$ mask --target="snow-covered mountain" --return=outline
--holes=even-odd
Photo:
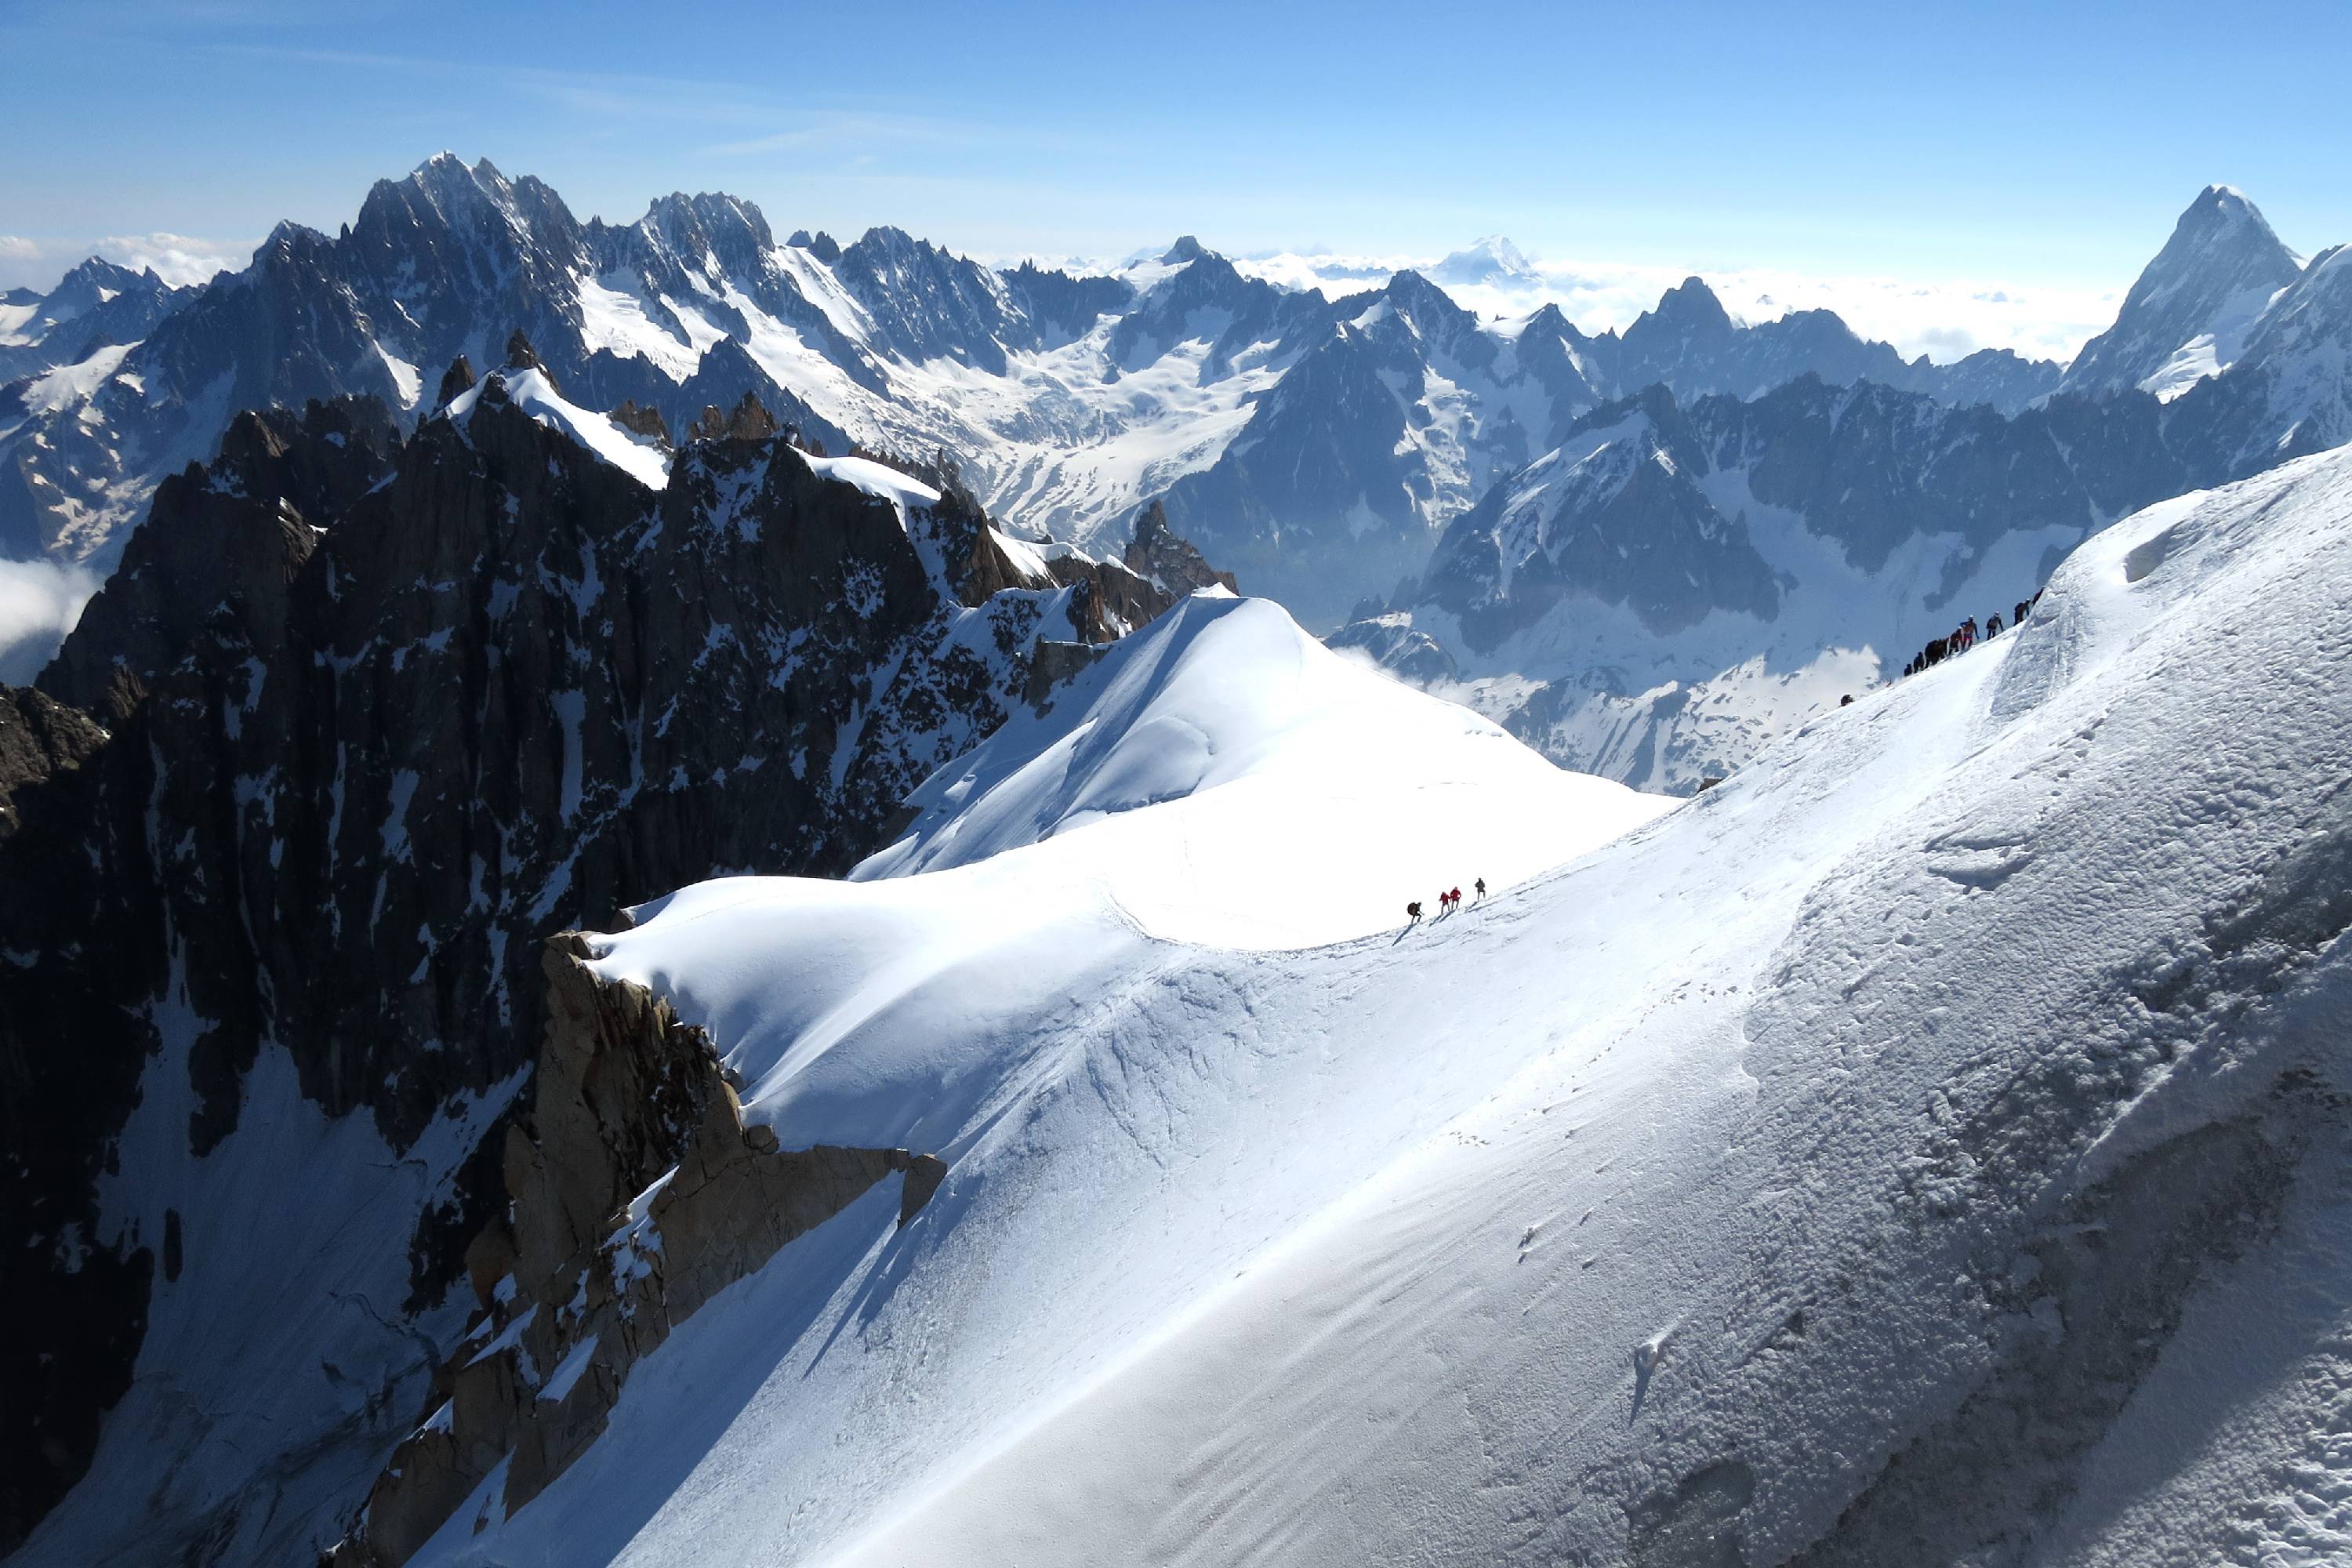
[[[239,417],[213,465],[168,478],[111,577],[37,689],[0,691],[0,1289],[15,1330],[0,1345],[12,1418],[0,1430],[0,1546],[47,1519],[20,1561],[309,1562],[333,1536],[462,1321],[449,1297],[496,1187],[508,1122],[526,1108],[545,1011],[541,942],[683,882],[732,870],[841,872],[879,844],[907,794],[1115,640],[1213,577],[1195,553],[1155,527],[1119,562],[1007,531],[947,473],[802,452],[754,405],[674,447],[652,419],[625,425],[583,405],[519,342],[516,356],[404,435],[383,405],[358,399]],[[101,1480],[49,1512],[89,1468]]]
[[[2193,487],[2211,469],[2167,446],[2164,407],[2144,395],[2097,402],[2067,396],[2010,419],[1989,406],[1957,408],[1868,383],[1840,389],[1806,377],[1752,402],[1716,395],[1680,405],[1661,387],[1591,412],[1543,458],[1505,479],[1449,526],[1423,574],[1387,610],[1345,628],[1335,639],[1482,709],[1561,763],[1650,788],[1685,791],[1739,766],[1768,741],[1840,700],[1893,679],[1916,651],[1967,616],[2010,616],[2069,548],[2122,514]]]
[[[87,361],[110,346],[135,343],[195,291],[191,288],[173,289],[148,268],[138,271],[93,257],[68,271],[55,288],[44,294],[22,288],[0,296],[0,385]]]
[[[363,1564],[1436,1562],[1622,1564],[2331,1563],[2352,1550],[2340,1417],[2352,1298],[2342,1194],[2352,1175],[2352,456],[2337,452],[2137,514],[2074,552],[2025,628],[1790,734],[1720,788],[1675,805],[1556,773],[1491,726],[1339,663],[1264,604],[1193,599],[924,787],[899,839],[847,882],[732,878],[662,898],[614,935],[564,939],[549,969],[576,1023],[551,1033],[544,1072],[675,1074],[694,1120],[595,1130],[601,1090],[513,1146],[509,1216],[478,1252],[477,1314],[335,1560]],[[1400,905],[1484,874],[1488,897],[1447,918],[1404,925]]]
[[[625,226],[577,219],[545,184],[443,155],[370,191],[353,223],[334,236],[281,225],[244,271],[160,300],[150,319],[118,321],[98,338],[47,331],[9,353],[69,342],[77,356],[0,370],[0,553],[91,561],[103,571],[163,474],[208,459],[233,413],[344,395],[378,396],[410,424],[435,407],[441,372],[457,356],[488,364],[520,329],[583,406],[656,408],[674,429],[748,393],[829,447],[955,454],[983,502],[1083,545],[1116,547],[1139,505],[1213,468],[1245,428],[1257,457],[1209,481],[1233,547],[1269,568],[1278,597],[1307,584],[1338,601],[1329,620],[1363,595],[1385,593],[1496,468],[1524,463],[1591,404],[1663,380],[1681,394],[1758,393],[1806,372],[1843,384],[1863,376],[2012,408],[2048,389],[2055,370],[1990,353],[1942,368],[1862,341],[1825,311],[1742,327],[1695,280],[1624,332],[1586,337],[1552,309],[1516,321],[1480,321],[1412,272],[1373,293],[1335,301],[1248,277],[1193,239],[1100,277],[1024,266],[1003,273],[890,227],[847,244],[798,231],[779,244],[759,209],[730,195],[667,195]],[[1440,264],[1450,279],[1525,266],[1505,242],[1486,241]],[[1328,422],[1316,482],[1267,453]],[[1410,429],[1405,452],[1371,445],[1371,425]],[[1311,358],[1307,379],[1270,409],[1266,395]],[[10,304],[7,332],[25,337],[37,310]],[[1387,300],[1401,324],[1379,333],[1363,318]]]
[[[2249,333],[2276,296],[2298,279],[2302,261],[2279,240],[2257,208],[2233,187],[2211,184],[2183,212],[2169,239],[2134,283],[2111,330],[2091,340],[2066,371],[2062,385],[2067,390],[2093,392],[2134,386],[2168,399],[2232,364],[2243,351]]]
[[[2199,199],[2095,348],[2100,364],[2180,365],[2176,333],[2211,323],[2213,301],[2263,296],[2257,315],[2233,331],[2228,362],[2176,384],[2107,384],[2100,375],[2011,413],[1905,392],[1876,377],[1842,387],[1801,376],[1759,396],[1667,397],[1664,387],[1584,413],[1534,464],[1504,476],[1446,529],[1423,574],[1334,636],[1401,674],[1470,701],[1560,762],[1652,788],[1686,789],[1740,766],[1768,740],[1843,699],[1895,677],[1924,645],[1968,617],[2010,616],[2064,550],[2131,510],[2352,441],[2352,268],[2333,250],[2300,270],[2244,198],[2217,186]],[[1660,372],[1717,329],[1706,300],[1676,299],[1667,325],[1639,324],[1624,337]],[[2273,277],[2282,266],[2293,280],[2273,291],[2229,280]]]

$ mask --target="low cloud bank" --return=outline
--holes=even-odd
[[[88,567],[41,561],[0,561],[0,683],[27,685],[55,654],[101,580]]]

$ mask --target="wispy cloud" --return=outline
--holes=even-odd
[[[105,237],[95,243],[96,253],[137,269],[152,269],[169,285],[181,286],[206,281],[218,272],[243,268],[257,243],[250,241],[226,242],[159,231],[149,235]]]
[[[26,286],[47,290],[68,269],[93,255],[135,269],[152,269],[168,284],[179,286],[205,282],[219,271],[243,268],[258,241],[214,239],[160,231],[147,234],[37,238],[0,235],[0,287]]]
[[[468,80],[508,92],[518,92],[571,110],[618,120],[655,120],[750,126],[772,121],[774,100],[730,82],[700,78],[562,69],[389,52],[339,49],[268,43],[217,42],[205,46],[215,54],[295,64]]]
[[[1771,320],[1799,310],[1832,309],[1862,336],[1889,342],[1908,357],[1925,353],[1941,363],[1982,347],[2007,347],[2029,357],[2068,360],[2090,336],[2111,325],[2119,298],[2114,290],[1990,286],[1980,281],[1928,283],[1885,278],[1803,273],[1781,268],[1702,269],[1702,276],[1732,314],[1751,321]],[[1625,327],[1687,274],[1684,268],[1579,260],[1533,262],[1528,275],[1447,288],[1464,307],[1497,316],[1519,316],[1551,301],[1586,331]],[[1320,287],[1333,296],[1377,285],[1395,269],[1430,267],[1434,258],[1423,256],[1350,257],[1286,252],[1236,261],[1243,268],[1291,287]]]
[[[0,683],[23,684],[29,682],[54,654],[100,584],[96,574],[83,566],[40,561],[0,561]]]
[[[821,110],[770,114],[769,121],[788,120],[795,122],[757,137],[718,143],[698,149],[694,155],[721,157],[755,156],[776,153],[840,153],[880,147],[923,148],[971,145],[976,129],[971,122],[887,112]]]

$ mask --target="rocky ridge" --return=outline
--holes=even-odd
[[[846,246],[802,230],[780,243],[756,205],[721,194],[663,195],[632,225],[578,219],[544,183],[443,154],[369,191],[352,223],[333,234],[281,225],[242,271],[164,295],[133,322],[123,279],[104,341],[48,331],[37,370],[70,366],[65,380],[37,384],[0,374],[0,552],[110,562],[161,475],[208,457],[234,412],[354,395],[379,397],[407,425],[438,406],[430,370],[460,355],[486,364],[509,329],[520,325],[572,397],[601,412],[632,402],[682,429],[704,405],[730,406],[747,392],[831,451],[849,445],[971,453],[971,483],[982,500],[1092,548],[1116,547],[1136,506],[1216,462],[1244,424],[1259,456],[1215,480],[1239,505],[1177,506],[1179,526],[1219,521],[1232,542],[1331,547],[1309,584],[1349,560],[1360,528],[1333,529],[1300,478],[1268,458],[1319,420],[1341,425],[1304,473],[1405,533],[1414,552],[1499,468],[1528,461],[1584,407],[1662,379],[1682,395],[1758,391],[1808,370],[1842,384],[1862,375],[2011,408],[2045,390],[2055,371],[1990,354],[1946,368],[1906,362],[1821,311],[1751,327],[1731,322],[1702,283],[1685,284],[1624,333],[1581,334],[1553,308],[1525,323],[1481,323],[1419,274],[1399,273],[1382,291],[1336,301],[1255,279],[1194,239],[1118,274],[1077,276],[1028,263],[1002,272],[891,227],[876,227]],[[1381,300],[1413,326],[1332,343]],[[1301,368],[1307,374],[1279,408],[1251,409],[1253,400]],[[1362,384],[1371,360],[1406,375],[1398,395]],[[1366,417],[1408,437],[1402,455],[1374,443]],[[1290,580],[1258,563],[1251,576],[1279,594]],[[1393,582],[1386,559],[1355,594]],[[1379,390],[1365,408],[1323,403]]]

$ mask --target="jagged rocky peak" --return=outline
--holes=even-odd
[[[1195,237],[1188,234],[1179,237],[1159,258],[1161,264],[1174,266],[1188,265],[1205,257],[1216,254],[1205,248]]]
[[[1417,270],[1406,269],[1394,273],[1383,291],[1392,306],[1407,318],[1423,335],[1435,344],[1451,352],[1461,352],[1477,330],[1476,315],[1456,303],[1449,294]],[[1472,357],[1483,362],[1493,359],[1496,350],[1490,343]]]
[[[2170,397],[2233,363],[2253,326],[2273,296],[2295,281],[2303,270],[2299,258],[2282,242],[2252,203],[2232,186],[2209,185],[2182,212],[2168,240],[2133,283],[2110,330],[2091,340],[2070,367],[2061,386],[2069,391],[2101,392],[2133,386]]]
[[[1213,568],[1192,542],[1176,534],[1171,527],[1163,501],[1156,498],[1139,511],[1124,559],[1128,568],[1171,595],[1180,596],[1215,585],[1236,594],[1240,592],[1234,574]]]
[[[468,357],[461,353],[451,362],[442,377],[435,399],[435,408],[443,408],[477,384],[478,378]]]
[[[505,368],[519,370],[538,370],[548,375],[551,386],[554,381],[522,329],[517,328],[509,334],[505,350]]]
[[[633,400],[625,400],[613,411],[613,421],[624,429],[638,435],[657,439],[666,449],[674,444],[667,424],[659,409],[640,405]],[[753,395],[746,393],[746,399],[753,399]]]
[[[805,228],[794,230],[785,242],[788,246],[807,250],[826,266],[837,261],[842,252],[842,247],[827,233],[821,230],[813,234]]]
[[[1658,330],[1669,330],[1685,336],[1716,336],[1728,333],[1736,323],[1711,288],[1695,274],[1664,293],[1654,310],[1639,319],[1625,335],[1630,342],[1646,321]]]
[[[300,414],[277,409],[242,413],[230,424],[214,464],[166,479],[145,521],[132,533],[118,568],[89,605],[37,683],[43,690],[79,708],[103,711],[122,675],[143,687],[176,666],[203,636],[249,646],[268,658],[286,644],[294,584],[321,532],[394,471],[400,449],[400,431],[389,409],[374,398],[310,403]]]
[[[723,413],[715,405],[706,405],[688,431],[688,440],[706,442],[726,440],[761,440],[776,435],[782,426],[755,394],[747,390],[730,411]]]
[[[719,273],[741,278],[757,276],[765,267],[766,253],[773,248],[772,234],[766,218],[754,204],[723,193],[672,194],[656,200],[636,226],[692,272],[715,268]]]

